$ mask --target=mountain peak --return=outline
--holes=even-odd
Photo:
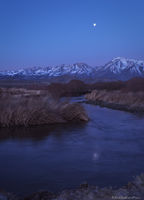
[[[122,57],[117,57],[113,59],[111,60],[113,61],[108,62],[105,66],[101,67],[103,68],[102,70],[112,74],[116,76],[116,75],[120,75],[125,76],[125,77],[125,79],[127,79],[126,77],[132,77],[139,76],[144,76],[144,61],[142,61],[134,59],[130,59]]]
[[[143,61],[121,57],[117,57],[115,58],[114,58],[109,62],[103,66],[96,67],[92,67],[84,63],[80,62],[75,63],[70,65],[66,64],[59,65],[55,66],[41,67],[34,67],[25,69],[13,70],[4,71],[0,71],[0,78],[9,77],[13,78],[28,79],[36,78],[54,79],[58,80],[58,78],[65,77],[69,77],[69,79],[78,79],[83,80],[88,79],[92,79],[96,81],[98,79],[103,80],[107,79],[112,80],[127,80],[134,77],[144,77],[144,61]]]
[[[116,57],[112,59],[112,62],[119,62],[126,63],[128,59],[124,57]]]
[[[132,59],[123,57],[116,57],[112,59],[112,62],[120,62],[125,64],[129,63],[133,63],[144,64],[144,61],[136,59]]]
[[[72,65],[84,66],[88,66],[88,64],[81,62],[77,62]]]

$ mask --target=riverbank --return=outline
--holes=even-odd
[[[47,191],[43,191],[37,192],[31,195],[24,197],[16,196],[18,195],[2,192],[0,194],[0,200],[109,200],[116,199],[114,200],[123,199],[137,199],[142,200],[144,196],[144,174],[140,174],[142,175],[136,177],[133,182],[129,182],[126,186],[116,189],[111,188],[113,187],[105,188],[100,188],[96,186],[89,186],[87,183],[81,184],[79,188],[72,190],[65,190],[58,194],[55,194]]]
[[[87,103],[90,103],[102,106],[102,107],[106,107],[114,109],[127,111],[132,112],[144,112],[144,92],[123,92],[119,90],[114,91],[98,90],[94,90],[90,93],[85,95],[85,97],[87,101]]]

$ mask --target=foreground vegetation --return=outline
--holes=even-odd
[[[99,105],[122,110],[144,112],[144,78],[135,78],[125,82],[120,81],[110,82],[97,82],[94,84],[86,84],[79,80],[73,80],[66,84],[58,83],[53,83],[49,85],[45,84],[34,84],[24,85],[24,88],[12,88],[8,87],[4,88],[0,88],[0,127],[15,126],[25,126],[46,124],[63,123],[74,121],[87,121],[88,117],[83,107],[79,104],[74,104],[66,102],[65,103],[60,101],[60,98],[66,96],[78,96],[86,93],[86,99],[91,103],[99,104]]]
[[[47,94],[42,91],[35,90],[17,89],[1,89],[0,102],[0,127],[19,126],[23,126],[38,125],[47,124],[64,123],[74,121],[88,121],[88,117],[82,105],[76,103],[60,102],[53,99],[50,94]]]

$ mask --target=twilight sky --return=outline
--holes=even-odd
[[[144,0],[0,0],[0,70],[5,69],[38,66],[44,66],[60,64],[71,64],[77,62],[86,62],[86,63],[94,66],[103,64],[115,57],[119,56],[144,60]],[[93,23],[97,23],[97,27],[93,27]]]

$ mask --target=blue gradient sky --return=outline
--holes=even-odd
[[[77,62],[85,62],[93,66],[103,64],[114,57],[121,56],[131,58],[144,59],[144,1],[142,0],[0,0],[0,69],[25,67],[34,66],[43,66],[60,64],[64,63],[69,64]],[[96,28],[93,27],[93,23],[97,23]]]

